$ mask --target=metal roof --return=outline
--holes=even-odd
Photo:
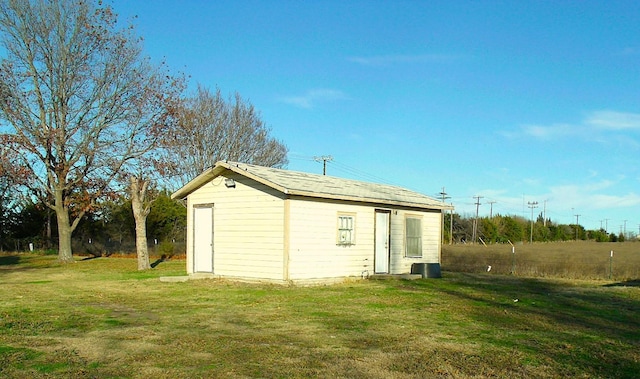
[[[172,194],[172,198],[184,198],[198,188],[224,173],[225,169],[246,177],[252,179],[287,195],[327,199],[351,201],[422,208],[427,209],[452,209],[452,206],[436,199],[398,186],[365,182],[335,177],[273,168],[234,162],[219,161],[214,166],[203,173]]]

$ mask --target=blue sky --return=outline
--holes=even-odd
[[[145,53],[158,63],[164,59],[172,70],[189,74],[192,89],[199,83],[229,94],[237,91],[259,110],[275,136],[290,148],[288,169],[321,173],[323,165],[312,158],[329,154],[335,159],[326,166],[328,175],[400,185],[434,197],[444,188],[459,214],[475,215],[474,196],[481,196],[479,213],[530,215],[527,202],[539,202],[533,213],[543,212],[556,223],[579,223],[589,229],[605,227],[616,233],[624,227],[638,233],[640,221],[640,1],[350,1],[143,1],[113,0],[113,5],[122,22],[134,15],[138,34],[144,38]]]

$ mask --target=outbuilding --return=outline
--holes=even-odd
[[[442,215],[450,206],[431,197],[400,187],[240,163],[220,161],[173,194],[173,199],[186,199],[187,223],[186,266],[189,275],[222,278],[306,284],[367,277],[374,274],[409,274],[413,263],[440,263]]]

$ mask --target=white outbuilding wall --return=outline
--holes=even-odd
[[[196,178],[174,194],[173,198],[187,198],[187,258],[186,267],[189,274],[249,280],[263,280],[283,283],[292,282],[319,282],[351,277],[360,278],[372,275],[377,271],[392,274],[409,274],[413,263],[440,263],[441,213],[447,206],[425,196],[400,188],[256,166],[218,162],[215,166]],[[412,219],[413,234],[420,229],[421,256],[407,255],[407,219]],[[348,244],[341,240],[344,236],[344,226],[339,233],[339,226],[346,218],[350,224]],[[414,251],[418,239],[412,236]],[[420,228],[416,229],[416,220],[420,220]]]

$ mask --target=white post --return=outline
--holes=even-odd
[[[610,252],[610,264],[609,279],[612,279],[612,267],[613,257],[613,253],[614,253],[612,249]]]

